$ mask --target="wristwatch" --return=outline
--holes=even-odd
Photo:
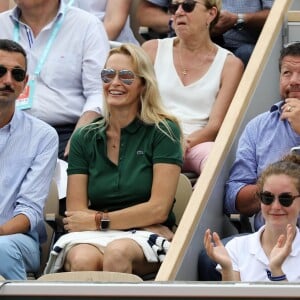
[[[101,231],[105,231],[109,229],[110,221],[109,217],[107,212],[103,212],[102,217],[100,221],[100,229]]]
[[[239,13],[237,15],[237,20],[235,24],[234,23],[234,28],[239,31],[243,30],[244,28],[245,23],[244,14],[240,13]]]

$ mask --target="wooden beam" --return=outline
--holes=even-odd
[[[155,279],[157,281],[164,281],[175,280],[182,261],[190,242],[201,215],[205,208],[214,185],[214,179],[216,178],[234,140],[238,129],[242,121],[254,90],[257,84],[270,52],[273,44],[281,30],[283,24],[289,7],[292,0],[275,0],[267,20],[242,78],[216,140],[215,145],[199,178],[194,191],[175,234],[169,250],[163,262]],[[199,244],[203,237],[199,235]]]
[[[288,22],[300,22],[300,11],[289,11],[287,14],[287,18]]]

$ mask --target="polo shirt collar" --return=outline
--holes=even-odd
[[[249,239],[249,253],[255,256],[264,263],[267,264],[268,264],[268,260],[265,253],[262,248],[260,242],[261,235],[264,230],[265,226],[264,224],[259,230],[251,235]]]
[[[125,127],[121,129],[121,131],[125,131],[131,134],[133,134],[141,127],[142,123],[141,119],[135,118],[130,124]]]
[[[128,132],[129,134],[133,134],[144,124],[139,118],[135,118],[132,122],[125,127],[121,129],[121,133],[124,132]],[[102,139],[106,140],[106,128],[105,126],[98,131],[98,135],[97,139]],[[100,118],[96,120],[96,121],[101,119]]]

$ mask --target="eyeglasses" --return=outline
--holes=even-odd
[[[181,4],[183,10],[188,13],[192,12],[194,10],[196,3],[202,3],[194,0],[186,0],[182,2],[171,3],[169,6],[169,12],[174,15],[178,9]]]
[[[101,78],[104,83],[109,83],[113,81],[113,80],[116,76],[118,73],[118,79],[122,82],[127,85],[131,85],[137,75],[132,72],[132,71],[124,69],[123,70],[107,69],[103,69],[101,72]]]
[[[289,193],[282,193],[278,195],[278,199],[280,204],[285,207],[287,207],[291,206],[293,202],[296,198],[300,197],[300,194],[295,196],[294,196]],[[275,195],[269,192],[265,191],[266,192],[260,192],[258,195],[260,199],[263,204],[268,205],[272,204],[275,198]]]
[[[13,79],[19,82],[21,82],[25,79],[26,75],[26,71],[20,68],[14,68],[10,70],[12,75]],[[0,78],[2,77],[8,72],[8,68],[2,65],[0,65]]]

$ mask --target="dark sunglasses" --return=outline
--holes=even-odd
[[[14,68],[10,70],[12,71],[11,72],[12,76],[15,81],[21,82],[25,79],[26,75],[26,71],[20,68]],[[8,71],[8,70],[5,66],[1,65],[0,66],[0,78],[4,76]]]
[[[101,78],[104,83],[109,83],[113,81],[113,80],[116,76],[118,73],[118,79],[127,85],[131,85],[137,75],[135,75],[132,71],[124,69],[123,70],[107,69],[103,69],[101,72]]]
[[[181,4],[183,10],[188,13],[192,12],[194,10],[196,3],[202,3],[194,0],[186,0],[182,2],[179,2],[171,3],[168,8],[170,13],[174,15],[178,9]]]
[[[291,206],[293,202],[296,198],[300,197],[300,194],[295,196],[294,196],[289,193],[281,193],[278,197],[279,202],[282,206],[287,207]],[[258,195],[260,199],[263,204],[268,205],[272,204],[275,198],[275,195],[269,192],[265,191],[266,192],[260,192]]]

